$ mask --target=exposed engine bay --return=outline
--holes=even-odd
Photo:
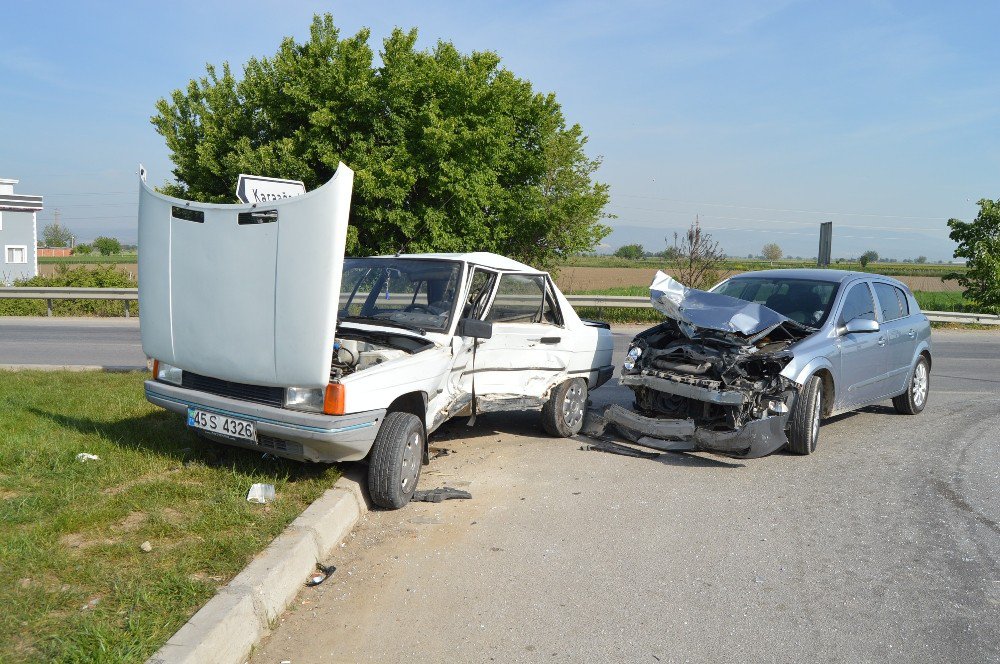
[[[601,434],[612,423],[625,437],[657,449],[680,451],[702,449],[737,456],[762,456],[786,445],[785,427],[801,386],[780,374],[793,358],[791,346],[816,331],[761,305],[720,294],[688,288],[659,271],[650,288],[652,305],[667,316],[666,321],[637,335],[629,348],[623,366],[620,383],[630,388],[635,395],[634,412],[614,404],[599,415],[590,415],[589,433]]]
[[[331,380],[337,380],[354,373],[362,371],[386,362],[432,348],[432,342],[409,335],[370,330],[352,329],[345,325],[341,325],[335,340],[330,373]]]

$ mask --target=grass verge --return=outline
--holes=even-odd
[[[335,467],[265,459],[258,453],[208,443],[188,432],[181,418],[145,402],[142,382],[147,374],[0,372],[0,607],[0,662],[141,662],[147,658],[202,605],[339,476]],[[249,504],[244,497],[254,482],[274,483],[278,500],[268,505]],[[98,455],[100,461],[77,462],[80,451]],[[153,546],[148,553],[139,548],[146,540]]]
[[[99,255],[85,255],[57,256],[42,256],[38,257],[38,264],[107,264],[111,263],[122,264],[136,264],[138,259],[137,254],[133,253],[122,253],[107,256]]]

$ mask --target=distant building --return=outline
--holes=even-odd
[[[37,276],[37,226],[36,213],[43,208],[42,196],[14,194],[14,186],[19,180],[0,178],[0,250],[0,283],[7,285],[16,280]]]

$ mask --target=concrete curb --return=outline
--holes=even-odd
[[[351,530],[368,508],[360,483],[354,479],[342,477],[287,527],[277,538],[225,587],[203,607],[148,660],[146,664],[243,664],[255,644],[269,632],[271,626],[301,590],[309,574],[314,571],[316,562],[325,559]]]
[[[56,371],[87,372],[107,372],[112,373],[143,372],[151,370],[151,366],[135,365],[124,365],[120,366],[110,365],[64,365],[42,364],[0,364],[0,370],[7,371],[43,371],[47,372]]]

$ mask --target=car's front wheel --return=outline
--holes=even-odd
[[[542,408],[542,422],[544,430],[551,435],[561,437],[570,437],[576,435],[582,428],[588,393],[586,382],[582,379],[576,378],[564,382],[552,389],[548,400]]]
[[[929,364],[925,356],[921,356],[918,360],[909,379],[906,392],[893,398],[893,405],[898,413],[912,415],[919,414],[925,408],[929,393]]]
[[[415,490],[419,477],[423,458],[424,440],[424,429],[421,420],[411,413],[394,412],[388,414],[383,421],[372,448],[369,461],[368,483],[369,493],[374,505],[389,509],[399,509],[409,502]]]
[[[814,375],[807,380],[796,401],[792,412],[788,438],[788,450],[795,454],[806,455],[810,454],[816,450],[822,412],[822,381],[820,377]]]

